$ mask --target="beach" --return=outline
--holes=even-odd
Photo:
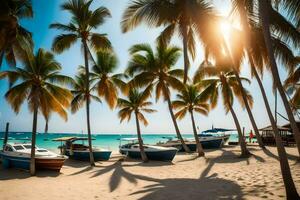
[[[87,199],[120,199],[124,200],[139,199],[156,199],[154,200],[172,199],[285,199],[285,192],[280,171],[276,148],[271,146],[264,150],[255,145],[251,145],[249,148],[253,155],[249,158],[238,158],[240,150],[238,146],[227,146],[221,149],[215,150],[206,150],[205,158],[197,158],[195,154],[187,154],[183,153],[176,156],[172,163],[153,161],[146,163],[136,160],[125,158],[115,151],[110,161],[97,162],[96,167],[91,168],[88,162],[84,162],[67,160],[60,173],[45,171],[38,171],[36,176],[30,177],[28,172],[15,169],[0,169],[0,199],[11,200],[34,199],[45,200],[62,199],[66,200]],[[300,161],[297,162],[297,151],[295,147],[287,147],[286,149],[288,156],[293,177],[298,191],[300,191]]]

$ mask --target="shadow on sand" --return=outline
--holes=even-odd
[[[133,174],[125,170],[133,166],[149,167],[150,166],[162,166],[167,164],[163,162],[155,162],[131,164],[126,161],[126,163],[121,160],[116,161],[114,164],[108,166],[102,167],[98,171],[98,169],[91,172],[91,178],[98,177],[106,173],[112,173],[109,180],[110,193],[114,191],[119,187],[122,178],[133,184],[137,184],[139,180],[149,182],[145,187],[130,194],[131,196],[138,195],[144,195],[140,199],[203,199],[242,199],[243,194],[239,185],[232,181],[221,178],[218,177],[218,174],[207,176],[208,172],[217,160],[211,159],[207,169],[198,179],[182,178],[171,178],[161,179],[143,175]],[[206,196],[209,192],[210,196]]]
[[[1,166],[0,169],[0,180],[7,180],[20,179],[24,179],[29,178],[31,177],[29,172],[28,170],[14,169],[15,168],[3,169]],[[56,177],[60,175],[61,174],[60,172],[45,170],[38,170],[36,173],[36,177]]]

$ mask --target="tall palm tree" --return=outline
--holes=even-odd
[[[279,15],[272,7],[271,3],[268,1],[259,2],[258,6],[259,18],[261,23],[268,57],[271,71],[275,86],[279,92],[289,120],[294,134],[298,149],[300,154],[300,133],[290,105],[280,78],[277,65],[275,58],[274,49],[272,46],[272,42],[270,28],[274,27],[273,23],[279,20],[277,19],[271,19],[276,13]],[[293,43],[298,47],[300,43],[299,40],[297,42],[294,36],[290,34],[282,34],[282,39],[286,39],[293,40]],[[299,196],[295,190],[287,192],[287,196],[291,195],[294,199],[295,195]],[[284,30],[289,30],[288,33],[293,32],[285,27]],[[291,30],[295,29],[290,23]],[[300,36],[299,30],[297,35],[295,36]]]
[[[0,0],[0,44],[0,67],[2,66],[2,62],[4,58],[10,66],[16,66],[16,58],[23,60],[26,55],[25,50],[32,46],[33,42],[32,43],[31,33],[18,23],[20,19],[27,18],[33,18],[33,13],[31,0]]]
[[[265,148],[263,143],[255,120],[251,109],[250,104],[247,100],[247,95],[243,89],[243,84],[240,78],[240,69],[243,62],[244,56],[243,42],[240,31],[236,29],[232,28],[230,31],[230,37],[228,38],[224,37],[222,32],[215,30],[210,34],[214,37],[211,41],[218,45],[213,45],[208,46],[206,51],[207,55],[211,55],[217,57],[223,56],[224,52],[230,59],[228,60],[231,61],[232,71],[237,78],[237,82],[241,91],[241,96],[245,106],[248,115],[259,145],[261,148]],[[220,23],[215,25],[220,26]],[[210,48],[212,46],[215,48]]]
[[[237,13],[239,15],[243,30],[243,37],[245,48],[249,61],[251,68],[252,74],[258,82],[259,86],[263,86],[262,85],[258,72],[262,73],[264,69],[264,65],[270,69],[270,65],[267,51],[262,30],[260,24],[255,24],[252,19],[253,17],[253,0],[248,0],[246,1],[233,1],[234,8],[233,13]],[[277,61],[282,63],[282,65],[290,71],[293,70],[296,65],[296,60],[294,57],[293,53],[288,46],[283,40],[287,40],[287,42],[299,43],[300,33],[296,34],[293,26],[286,21],[285,18],[278,13],[272,9],[272,17],[277,20],[272,20],[272,27],[278,34],[271,35],[271,40]],[[297,144],[299,153],[300,155],[300,140]],[[265,97],[265,104],[267,108],[269,105]],[[262,93],[265,93],[263,87],[260,87]],[[297,141],[296,134],[295,133],[295,138]],[[269,117],[275,118],[270,115]],[[270,121],[274,121],[271,118]],[[276,125],[274,122],[274,128]]]
[[[261,30],[257,31],[257,29],[250,23],[252,14],[252,1],[251,0],[247,1],[234,1],[234,9],[238,12],[242,26],[244,36],[245,46],[247,54],[251,68],[252,73],[255,77],[258,83],[259,87],[261,91],[264,102],[271,124],[272,128],[274,132],[277,149],[279,157],[280,164],[282,175],[288,198],[294,198],[297,192],[294,185],[289,165],[286,154],[279,132],[276,122],[274,118],[267,98],[266,93],[261,80],[258,74],[258,69],[262,74],[264,64],[268,66],[270,65],[269,60],[269,56],[266,47],[264,37]],[[273,37],[272,35],[271,40],[274,50],[275,55],[282,60],[286,60],[285,66],[294,64],[292,59],[292,62],[288,62],[288,58],[294,56],[289,56],[289,54],[283,52],[290,52],[284,48],[286,45],[281,45],[281,41]],[[285,49],[285,50],[281,52],[282,49]]]
[[[198,156],[204,156],[204,152],[197,133],[194,116],[194,111],[200,113],[204,115],[207,115],[209,111],[209,105],[210,104],[206,103],[206,99],[195,85],[186,85],[184,89],[185,90],[180,91],[180,94],[176,95],[178,100],[173,101],[171,106],[175,109],[179,109],[179,110],[175,115],[175,117],[180,119],[184,118],[187,113],[188,112],[189,112],[191,119],[193,130],[194,136],[196,143],[198,154]]]
[[[143,112],[148,113],[152,113],[157,111],[149,108],[147,107],[153,104],[152,103],[146,100],[151,96],[151,91],[149,87],[144,90],[144,91],[140,92],[136,89],[131,89],[128,94],[127,99],[119,98],[118,101],[118,106],[120,109],[118,115],[121,121],[121,122],[126,119],[130,121],[132,115],[134,112],[136,122],[138,141],[142,159],[145,162],[149,161],[145,153],[141,133],[140,124],[140,120],[146,127],[148,124],[148,122],[143,114]]]
[[[87,100],[90,105],[91,101],[92,100],[101,103],[101,101],[99,97],[95,94],[97,89],[96,85],[92,79],[89,80],[89,88],[87,91],[86,86],[86,79],[85,68],[82,66],[80,66],[78,72],[78,73],[75,77],[74,82],[73,82],[71,91],[73,95],[73,98],[71,102],[71,111],[72,113],[76,113],[79,109],[83,107]],[[87,117],[87,123],[90,128],[90,117],[89,112],[86,117]],[[91,164],[91,165],[95,165],[91,161],[94,161],[90,159]]]
[[[54,52],[61,53],[66,50],[70,48],[76,41],[81,40],[82,47],[83,47],[85,67],[86,91],[88,91],[90,87],[89,84],[89,58],[91,55],[90,47],[97,51],[103,49],[111,49],[111,45],[110,42],[106,36],[106,34],[95,33],[91,31],[97,28],[104,23],[105,19],[110,16],[109,10],[104,7],[99,7],[93,11],[89,8],[94,0],[70,0],[61,5],[62,9],[68,11],[71,15],[71,21],[67,24],[55,23],[50,25],[50,28],[58,29],[64,31],[65,33],[57,36],[53,42],[52,48]],[[90,162],[93,167],[94,161],[92,150],[91,130],[89,120],[87,124],[88,139],[90,155]],[[86,115],[89,116],[90,114],[90,109],[89,104],[90,99],[88,98],[86,101]],[[89,118],[87,116],[87,121]]]
[[[195,42],[195,34],[196,32],[200,39],[205,44],[206,40],[209,36],[209,31],[206,31],[210,25],[210,22],[215,19],[215,13],[211,4],[204,0],[136,0],[131,3],[125,11],[123,15],[123,20],[121,23],[123,32],[126,32],[134,28],[143,22],[147,23],[150,26],[158,27],[164,25],[164,29],[159,37],[164,41],[168,42],[174,34],[176,32],[181,37],[183,45],[184,61],[184,77],[183,82],[186,83],[188,76],[189,62],[188,51],[194,60],[196,47]]]
[[[100,97],[104,97],[110,108],[112,109],[116,106],[118,97],[118,88],[122,91],[126,91],[126,84],[121,79],[125,76],[122,74],[112,74],[117,68],[117,58],[115,54],[110,51],[106,51],[102,50],[98,52],[97,53],[97,59],[96,63],[92,68],[92,72],[90,73],[91,77],[91,79],[97,82],[96,85],[97,90],[99,98]]]
[[[1,78],[7,77],[12,86],[5,95],[6,99],[16,113],[19,113],[21,105],[27,100],[30,112],[33,112],[33,123],[31,143],[31,153],[30,172],[33,176],[35,173],[35,149],[37,125],[38,116],[38,112],[44,113],[55,112],[59,114],[63,119],[67,120],[67,113],[65,109],[69,106],[72,95],[68,89],[62,87],[57,84],[64,84],[69,83],[73,80],[66,76],[60,74],[61,66],[54,58],[53,54],[42,49],[39,49],[35,56],[29,50],[27,53],[27,59],[24,64],[23,68],[16,67],[14,70],[1,72]]]
[[[167,101],[169,110],[176,133],[178,138],[181,142],[186,152],[190,152],[181,135],[172,107],[170,92],[170,89],[181,90],[184,86],[178,78],[181,78],[183,75],[183,70],[177,69],[172,69],[177,62],[180,56],[180,49],[174,46],[167,45],[159,41],[158,42],[156,48],[156,52],[154,52],[149,44],[138,44],[133,46],[130,50],[131,58],[126,72],[132,75],[135,74],[134,78],[129,83],[133,85],[140,86],[154,87],[155,92],[156,96],[156,102],[162,95],[166,102]]]
[[[244,102],[241,93],[240,87],[238,83],[237,78],[235,74],[232,70],[231,61],[228,61],[228,59],[221,60],[217,60],[215,67],[210,63],[204,62],[197,71],[194,77],[194,83],[199,85],[199,87],[205,88],[202,92],[204,96],[208,95],[211,103],[211,107],[214,108],[217,104],[220,91],[223,98],[223,104],[225,108],[226,113],[230,112],[234,120],[237,130],[239,137],[239,143],[241,147],[241,157],[248,157],[250,154],[246,146],[245,140],[244,140],[240,124],[232,105],[234,100],[234,96],[238,99],[240,103],[244,106]],[[252,106],[253,101],[252,97],[244,87],[243,89],[247,95],[247,100]],[[250,82],[249,80],[243,77],[239,77],[243,81]],[[203,77],[207,77],[204,80]]]

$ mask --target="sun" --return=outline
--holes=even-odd
[[[228,41],[230,37],[231,33],[232,25],[228,20],[222,20],[220,23],[219,27],[221,32],[223,35],[223,37],[226,38],[224,39]]]

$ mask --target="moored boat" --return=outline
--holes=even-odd
[[[2,164],[4,168],[8,168],[12,167],[17,168],[29,170],[30,166],[31,148],[31,144],[29,143],[9,143],[5,145],[4,150],[0,152],[1,158],[2,156]],[[55,153],[42,148],[36,147],[35,158],[36,169],[43,169],[59,171],[63,165],[65,160],[68,158],[67,156],[59,155]]]
[[[61,137],[63,138],[59,138],[53,139],[53,141],[57,141],[64,142],[59,148],[61,149],[61,153],[68,156],[72,159],[85,161],[89,161],[90,157],[89,156],[89,147],[83,143],[87,140],[89,139],[85,137]],[[92,148],[94,159],[96,161],[105,160],[109,160],[109,159],[111,155],[112,151],[108,150],[109,149],[96,148]],[[83,142],[81,144],[77,143],[79,142]]]
[[[224,138],[223,136],[217,137],[219,136],[199,136],[200,142],[204,150],[205,149],[215,149],[220,148],[223,146],[224,142]],[[180,140],[176,139],[176,140],[169,139],[169,140],[163,143],[164,142],[157,143],[158,146],[167,147],[173,147],[177,148],[180,152],[184,151]],[[193,137],[188,139],[185,139],[185,143],[189,148],[192,151],[196,151],[196,143]]]
[[[144,147],[145,154],[146,154],[149,160],[166,161],[172,161],[177,153],[178,149],[173,147],[165,147],[154,145],[143,145]],[[136,159],[140,159],[141,155],[139,145],[136,141],[138,140],[134,138],[127,139],[129,138],[124,138],[123,141],[128,141],[129,143],[124,145],[120,145],[120,153],[128,156],[129,157]]]

